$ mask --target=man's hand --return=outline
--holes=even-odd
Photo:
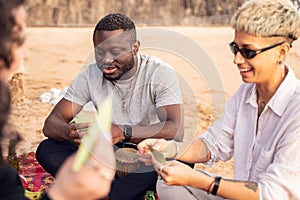
[[[76,144],[80,144],[81,140],[81,139],[84,135],[88,133],[88,129],[90,125],[90,123],[77,123],[71,122],[73,123],[68,124],[68,131],[67,133],[68,139],[72,141]]]
[[[152,146],[152,148],[164,154],[164,155],[168,155],[168,152],[167,152],[169,148],[168,148],[172,142],[164,139],[146,139],[138,144],[137,149],[138,147],[138,152],[140,157],[139,160],[143,162],[147,165],[152,165],[154,161],[152,155],[150,154],[152,154],[148,146]]]
[[[111,129],[112,139],[113,144],[115,144],[125,139],[125,137],[123,133],[123,126],[115,125],[113,124]]]

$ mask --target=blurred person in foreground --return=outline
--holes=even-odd
[[[37,159],[44,169],[54,176],[65,158],[77,150],[81,137],[85,134],[89,123],[74,123],[72,120],[88,102],[92,102],[96,109],[109,94],[113,96],[113,114],[112,137],[116,149],[130,143],[134,145],[146,138],[155,138],[174,139],[182,142],[183,134],[183,117],[182,98],[176,71],[168,64],[153,56],[139,54],[140,43],[137,39],[135,23],[128,17],[119,13],[112,13],[102,18],[95,27],[93,37],[95,57],[96,62],[89,65],[85,71],[77,76],[68,89],[66,95],[54,108],[46,120],[43,130],[48,139],[42,141],[37,150]],[[112,185],[109,198],[113,200],[124,200],[143,199],[147,190],[155,190],[157,175],[153,167],[142,164],[134,171],[123,177],[117,176]]]
[[[156,163],[157,172],[161,178],[156,185],[160,200],[169,199],[269,199],[300,199],[300,153],[299,149],[300,143],[300,82],[296,77],[292,69],[285,62],[293,43],[300,35],[300,21],[299,12],[289,0],[251,0],[245,2],[235,13],[232,19],[232,26],[235,31],[234,39],[229,45],[230,49],[234,55],[234,62],[241,76],[243,83],[225,106],[225,110],[221,118],[210,126],[207,131],[195,140],[184,143],[180,143],[172,141],[148,139],[138,145],[141,160],[148,164]],[[225,178],[220,176],[210,175],[203,171],[196,171],[177,161],[172,161],[166,165],[162,165],[154,161],[146,145],[151,145],[169,157],[184,161],[211,164],[220,160],[227,161],[234,156],[234,179]]]
[[[9,137],[5,131],[11,106],[11,99],[9,90],[7,84],[9,78],[28,57],[28,50],[25,43],[26,17],[26,12],[24,6],[24,0],[0,0],[0,85],[0,130],[1,142],[4,136]],[[43,194],[42,199],[54,199],[61,200],[70,199],[74,200],[91,199],[101,198],[107,195],[110,189],[111,183],[114,176],[114,169],[105,164],[98,162],[94,158],[90,158],[90,162],[94,164],[90,166],[85,166],[76,174],[71,168],[74,161],[74,155],[71,155],[66,161],[56,177],[55,183]],[[1,150],[0,159],[0,199],[26,199],[23,186],[19,176],[17,172],[5,162]],[[92,152],[95,158],[97,156],[98,152]],[[111,149],[112,159],[114,159],[113,151]]]

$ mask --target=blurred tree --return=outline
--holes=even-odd
[[[123,13],[134,19],[137,24],[160,25],[194,25],[201,24],[204,22],[210,24],[228,24],[231,15],[235,12],[237,8],[243,4],[246,0],[129,0],[125,1],[119,0],[27,0],[28,14],[28,25],[80,25],[89,24],[94,25],[97,21],[108,13],[119,12]],[[290,0],[299,8],[300,8],[300,0]]]

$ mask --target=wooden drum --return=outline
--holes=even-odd
[[[138,159],[137,150],[132,148],[120,148],[115,152],[116,162],[116,174],[121,178],[127,175],[135,170],[139,167],[140,163]]]

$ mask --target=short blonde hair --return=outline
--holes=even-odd
[[[300,17],[299,12],[290,0],[249,0],[244,3],[235,13],[231,20],[231,26],[237,31],[242,32],[253,35],[263,37],[282,36],[286,38],[291,43],[295,40],[300,36]]]

